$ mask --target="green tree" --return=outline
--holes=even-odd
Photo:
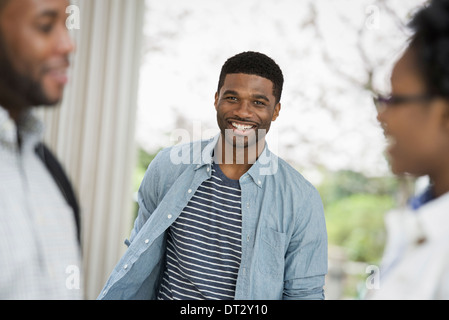
[[[136,166],[134,171],[133,184],[133,189],[136,195],[138,191],[146,171],[149,165],[156,156],[159,151],[153,154],[149,154],[144,150],[140,148],[139,147]],[[135,216],[137,216],[138,208],[138,206],[137,201],[135,203],[134,208],[135,212]],[[135,201],[138,198],[136,197],[135,197]]]
[[[360,173],[346,170],[335,172],[326,172],[324,181],[319,188],[324,204],[329,241],[329,245],[338,246],[344,248],[350,260],[371,263],[377,263],[381,258],[385,242],[384,215],[396,205],[397,181],[394,177],[368,177]]]
[[[365,194],[354,194],[336,201],[326,207],[326,219],[328,231],[329,244],[344,247],[350,260],[372,263],[376,263],[380,260],[384,248],[385,240],[384,216],[394,205],[393,197],[387,195]]]

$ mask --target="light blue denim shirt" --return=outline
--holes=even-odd
[[[264,151],[248,172],[241,177],[242,247],[241,263],[238,275],[235,296],[235,300],[318,299],[324,299],[324,281],[327,270],[327,234],[322,203],[319,193],[308,181],[287,163],[272,153],[265,147]],[[149,166],[139,190],[139,213],[129,240],[125,241],[129,247],[113,271],[98,299],[155,299],[159,289],[165,263],[167,230],[180,214],[203,181],[211,177],[212,153],[218,140],[218,136],[213,139],[167,148],[160,152]]]

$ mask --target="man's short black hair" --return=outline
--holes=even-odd
[[[273,84],[273,94],[276,99],[276,104],[280,102],[281,98],[284,80],[283,74],[280,68],[274,60],[264,54],[256,52],[248,51],[236,55],[228,59],[223,66],[221,72],[217,92],[220,92],[225,80],[226,75],[241,73],[251,75],[256,75],[270,80]]]
[[[441,96],[449,99],[449,0],[432,0],[428,5],[419,11],[413,18],[409,25],[414,32],[409,47],[415,56],[418,69],[427,85],[430,94]]]

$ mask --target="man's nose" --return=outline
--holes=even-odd
[[[241,118],[248,118],[252,115],[251,106],[251,102],[243,99],[236,110],[236,114]]]
[[[76,46],[67,28],[65,26],[63,27],[62,27],[58,35],[57,42],[57,49],[58,53],[62,54],[67,55],[75,51]]]

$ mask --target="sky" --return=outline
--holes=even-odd
[[[228,58],[243,51],[259,51],[273,58],[283,70],[285,80],[280,117],[273,124],[267,138],[270,149],[297,168],[310,174],[323,168],[329,170],[353,170],[372,176],[389,175],[389,168],[384,156],[385,140],[378,124],[370,90],[365,89],[366,84],[379,91],[388,92],[389,72],[403,49],[410,34],[404,26],[413,11],[425,2],[421,0],[243,0],[210,1],[206,0],[147,0],[144,50],[140,78],[136,140],[139,146],[151,153],[177,143],[183,131],[191,140],[206,139],[218,132],[214,102],[221,67]]]

